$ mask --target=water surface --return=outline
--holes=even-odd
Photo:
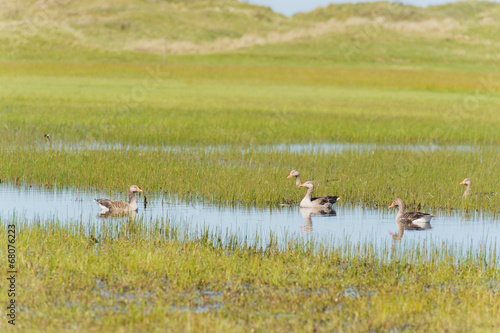
[[[326,245],[350,242],[369,242],[380,244],[394,241],[388,234],[399,232],[395,222],[395,210],[364,208],[357,205],[344,204],[340,202],[336,204],[336,214],[322,215],[318,212],[302,209],[296,206],[272,206],[263,208],[241,205],[217,205],[200,201],[186,202],[164,194],[146,193],[149,202],[145,209],[142,203],[144,197],[138,197],[140,207],[135,220],[146,224],[167,218],[176,224],[199,230],[206,228],[227,232],[246,238],[251,244],[256,237],[265,244],[271,232],[276,236],[276,241],[281,244],[287,239],[293,238],[305,241],[312,241]],[[62,223],[86,222],[98,229],[107,219],[99,216],[100,208],[92,199],[107,197],[114,200],[125,200],[126,192],[85,191],[77,189],[49,189],[32,186],[15,186],[7,184],[0,184],[0,219],[5,220],[14,216],[26,222],[56,220]],[[405,231],[401,242],[421,244],[444,244],[481,250],[495,246],[500,240],[500,221],[497,215],[474,212],[468,213],[457,210],[431,212],[437,216],[432,220],[430,229],[421,231]],[[126,217],[112,220],[127,222],[130,218]],[[500,255],[500,245],[494,250]]]

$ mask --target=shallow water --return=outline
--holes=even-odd
[[[298,153],[306,153],[335,152],[340,153],[352,151],[367,153],[378,150],[406,151],[421,152],[447,151],[470,152],[479,149],[479,146],[470,145],[448,144],[438,144],[434,143],[424,144],[413,144],[409,143],[405,144],[381,143],[358,143],[333,142],[329,143],[306,143],[246,146],[240,149],[244,152],[249,151],[278,151]],[[162,146],[140,145],[132,145],[116,143],[65,143],[61,141],[54,141],[50,142],[42,140],[37,146],[43,149],[70,150],[78,151],[87,150],[131,150],[154,151],[171,151],[202,150],[207,152],[232,149],[236,149],[240,146],[223,145],[207,146],[200,147],[194,146],[174,146],[166,145]],[[496,145],[481,145],[480,149],[489,149],[500,150],[500,146]]]
[[[228,232],[247,239],[252,244],[256,236],[262,244],[267,244],[271,232],[276,236],[275,241],[282,244],[287,239],[300,239],[328,245],[348,242],[359,243],[368,242],[379,244],[394,242],[389,233],[397,234],[398,230],[394,220],[395,212],[384,209],[372,209],[359,206],[339,203],[336,204],[336,215],[316,215],[320,213],[295,206],[287,207],[272,206],[265,208],[250,207],[241,205],[216,205],[198,201],[186,202],[162,194],[146,193],[149,203],[145,209],[142,203],[144,197],[139,197],[140,205],[136,220],[148,223],[167,218],[176,224],[200,230],[207,227],[213,231],[218,230],[224,233]],[[100,191],[84,191],[77,189],[48,189],[37,187],[24,186],[18,187],[7,184],[0,184],[0,219],[7,220],[13,216],[29,223],[36,221],[56,220],[63,223],[87,222],[98,230],[106,220],[99,216],[100,208],[92,199],[106,197],[115,200],[125,200],[126,192],[107,193]],[[445,244],[468,249],[482,250],[496,247],[495,251],[500,255],[500,246],[495,246],[500,240],[500,221],[498,216],[488,214],[474,213],[440,211],[433,212],[436,216],[431,222],[430,229],[421,231],[406,230],[400,242],[426,245],[431,244]],[[116,221],[128,221],[129,217],[123,218],[107,218]]]

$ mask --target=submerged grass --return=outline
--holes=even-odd
[[[17,229],[17,249],[19,326],[23,331],[106,330],[110,329],[160,331],[276,331],[404,331],[463,331],[478,330],[493,331],[499,324],[500,312],[498,259],[483,253],[471,253],[459,259],[446,244],[435,249],[431,246],[397,251],[397,244],[388,243],[377,250],[371,243],[323,246],[291,240],[283,246],[246,243],[242,237],[204,229],[194,234],[166,220],[149,222],[101,223],[97,232],[94,226],[78,220],[64,225],[57,221],[19,221],[14,218],[0,221],[0,238],[6,239],[7,224],[15,224]],[[6,322],[2,320],[0,327],[5,328]],[[5,260],[0,265],[5,269]]]
[[[144,191],[174,193],[186,198],[192,196],[215,202],[241,202],[262,204],[293,203],[299,202],[305,191],[295,186],[295,182],[285,178],[291,169],[298,169],[302,174],[302,180],[318,180],[316,195],[338,195],[345,202],[387,207],[397,197],[402,198],[407,206],[420,209],[445,208],[458,208],[498,212],[498,195],[474,195],[483,192],[497,192],[500,187],[499,161],[500,151],[495,147],[489,149],[420,151],[402,150],[384,150],[306,153],[259,149],[215,148],[211,149],[183,148],[168,150],[135,149],[123,150],[78,150],[21,148],[1,151],[0,179],[9,182],[40,184],[47,186],[75,186],[86,189],[124,190],[132,184],[139,184]],[[465,188],[458,183],[468,176],[473,182],[473,194],[466,201],[462,197]]]

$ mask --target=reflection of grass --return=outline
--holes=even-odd
[[[499,325],[500,303],[498,299],[498,260],[490,255],[466,253],[459,260],[451,245],[417,247],[386,244],[377,249],[369,243],[319,248],[291,240],[284,247],[248,244],[241,238],[210,230],[200,231],[194,239],[188,240],[184,230],[165,221],[157,221],[147,225],[142,221],[128,223],[103,221],[98,230],[85,231],[86,224],[78,221],[62,226],[58,221],[24,224],[17,221],[17,246],[18,292],[15,300],[19,305],[19,327],[26,331],[97,330],[116,331],[117,327],[125,327],[129,330],[185,332],[189,331],[230,332],[267,331],[403,331],[467,331],[493,328]],[[0,238],[6,240],[6,226],[12,220],[2,220]],[[6,259],[0,264],[6,272]],[[3,320],[0,324],[4,331],[7,323]],[[4,278],[1,289],[6,290]]]
[[[321,183],[315,193],[319,195],[335,195],[343,197],[341,202],[361,202],[373,205],[388,206],[394,198],[401,197],[409,207],[431,207],[480,209],[498,211],[498,196],[473,196],[466,201],[462,200],[463,187],[457,183],[470,176],[474,181],[474,190],[478,192],[495,191],[500,187],[498,161],[500,153],[497,149],[482,149],[474,153],[445,151],[428,152],[392,151],[329,153],[312,154],[271,151],[256,152],[250,150],[244,154],[238,149],[215,149],[206,151],[202,148],[182,149],[171,151],[132,150],[126,152],[121,150],[99,151],[65,151],[25,149],[19,148],[2,152],[2,159],[9,162],[0,164],[0,174],[4,180],[63,186],[94,187],[122,190],[134,183],[140,185],[143,190],[173,192],[183,196],[200,196],[209,201],[238,201],[271,204],[287,202],[299,202],[305,191],[295,187],[293,182],[285,179],[292,167],[301,170],[304,181],[338,178],[339,182]]]

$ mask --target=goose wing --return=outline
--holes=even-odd
[[[129,204],[125,202],[121,201],[115,201],[107,199],[95,199],[95,200],[99,205],[108,209],[109,210],[118,210],[125,209],[127,208]]]
[[[314,202],[320,205],[324,205],[328,203],[329,203],[332,205],[336,203],[338,201],[338,197],[336,196],[327,196],[323,197],[313,198],[312,197],[311,202]]]
[[[433,215],[428,213],[416,212],[406,212],[408,213],[404,213],[401,217],[401,220],[405,222],[406,223],[411,223],[414,221],[421,219],[427,219],[433,217]]]

